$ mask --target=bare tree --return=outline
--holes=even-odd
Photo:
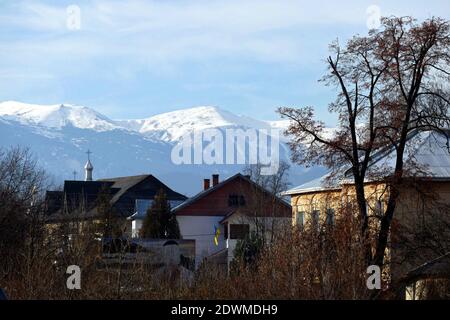
[[[251,218],[255,225],[255,233],[265,244],[265,240],[273,241],[280,226],[277,219],[283,216],[280,210],[280,199],[281,193],[287,189],[289,185],[288,178],[289,165],[282,161],[277,172],[272,175],[263,175],[261,172],[262,166],[258,164],[256,165],[250,165],[244,168],[243,174],[250,178],[255,184],[251,190],[246,206],[247,216]],[[266,239],[268,234],[270,234],[270,238]]]
[[[37,242],[42,235],[42,222],[43,194],[49,180],[44,171],[39,168],[36,161],[28,149],[24,149],[17,147],[6,150],[0,150],[0,238],[1,236],[0,254],[4,263],[8,264],[8,258],[27,247],[32,257],[39,246]]]
[[[411,133],[418,130],[439,130],[450,125],[448,110],[450,104],[449,91],[444,85],[450,78],[449,63],[450,29],[449,22],[439,18],[432,18],[420,23],[409,17],[391,17],[382,19],[381,30],[372,30],[367,37],[355,36],[343,48],[336,42],[331,45],[332,55],[327,58],[328,73],[323,79],[327,85],[334,86],[338,92],[336,100],[328,106],[331,112],[337,112],[339,116],[339,126],[331,137],[327,135],[323,122],[314,119],[314,111],[312,107],[294,108],[279,108],[279,114],[292,121],[286,133],[292,136],[290,146],[293,152],[293,159],[302,164],[322,164],[332,169],[332,176],[336,177],[343,174],[342,167],[349,168],[348,172],[352,174],[361,224],[361,234],[366,240],[366,259],[368,264],[383,265],[392,221],[406,170],[404,166],[404,158],[407,140]],[[369,238],[369,225],[365,187],[366,180],[383,180],[389,187],[387,207],[379,222],[375,249],[372,253]],[[376,152],[385,149],[395,149],[395,166],[390,172],[370,170],[371,161]]]
[[[49,256],[49,250],[45,245],[45,234],[44,197],[45,191],[50,184],[50,180],[48,176],[38,165],[37,161],[28,148],[14,147],[0,150],[0,278],[0,282],[17,277],[31,279],[27,283],[29,291],[34,291],[32,280],[39,276],[31,271],[39,267],[43,259]]]

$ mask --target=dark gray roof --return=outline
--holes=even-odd
[[[101,190],[106,190],[112,198],[110,202],[118,215],[128,217],[134,213],[136,199],[153,199],[156,194],[162,189],[167,195],[168,200],[184,200],[188,197],[174,191],[152,175],[140,175],[136,176],[132,176],[102,179],[95,181],[65,181],[63,191],[47,191],[47,212],[49,215],[49,220],[55,220],[77,218],[83,219],[97,216],[96,201]],[[70,214],[62,212],[64,202],[71,212]],[[78,209],[79,205],[83,203],[83,208]]]
[[[136,185],[144,180],[149,177],[153,177],[155,179],[152,175],[139,175],[137,176],[120,177],[114,178],[100,179],[97,181],[112,183],[112,188],[118,188],[119,192],[115,194],[112,200],[113,203],[117,201],[124,193],[132,187]]]

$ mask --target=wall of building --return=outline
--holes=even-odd
[[[295,225],[302,220],[299,216],[299,213],[303,212],[304,214],[303,221],[306,226],[311,222],[313,211],[318,211],[320,223],[325,223],[327,218],[327,209],[333,209],[337,217],[339,212],[347,208],[352,209],[353,207],[357,213],[356,193],[354,187],[350,185],[345,185],[341,189],[335,190],[321,191],[299,194],[291,196],[292,216],[292,224]],[[367,210],[369,214],[374,214],[386,208],[388,194],[388,190],[384,184],[367,184],[365,187],[365,191],[368,205]]]
[[[176,211],[177,216],[217,216],[221,215],[224,216],[230,213],[234,208],[228,205],[229,195],[243,195],[245,199],[247,208],[250,207],[261,214],[264,214],[270,216],[274,214],[290,217],[291,215],[291,210],[288,205],[284,205],[279,201],[274,201],[269,193],[262,194],[255,186],[246,180],[239,177],[228,182],[215,190],[211,190],[208,194],[189,205],[181,209]]]
[[[426,244],[419,241],[415,237],[420,228],[428,228],[432,229],[444,221],[450,224],[450,182],[442,181],[424,181],[412,183],[406,181],[399,198],[391,227],[391,234],[386,260],[389,264],[388,268],[391,278],[396,280],[412,269],[436,257],[436,251],[425,248]],[[321,191],[295,195],[291,196],[292,214],[292,224],[297,225],[301,211],[305,213],[304,222],[306,226],[310,223],[313,210],[319,210],[321,223],[326,222],[326,208],[334,208],[336,213],[336,219],[339,219],[339,212],[348,205],[354,206],[353,212],[358,213],[354,186],[348,185],[339,190]],[[386,210],[389,192],[385,184],[367,184],[365,190],[368,205],[369,223],[373,226],[378,226],[379,220],[376,216],[381,216]],[[436,234],[434,236],[442,238],[450,235]],[[417,251],[413,254],[413,247],[417,247]]]
[[[450,250],[450,218],[450,182],[442,181],[422,181],[419,185],[403,189],[399,198],[392,226],[392,235],[391,239],[392,247],[392,273],[397,277],[431,260],[435,259],[438,255]]]
[[[257,232],[257,224],[261,230],[262,226],[265,231],[264,235],[266,242],[270,243],[274,236],[278,234],[283,233],[290,228],[291,223],[292,219],[289,217],[251,217],[242,212],[237,212],[228,218],[222,225],[227,225],[228,230],[228,234],[226,240],[226,248],[228,249],[227,260],[229,266],[234,257],[234,251],[239,240],[240,239],[231,239],[230,234],[230,225],[235,224],[245,224],[249,225],[249,232]]]
[[[223,216],[199,216],[196,215],[192,216],[177,216],[177,219],[179,226],[182,239],[190,239],[195,240],[195,258],[196,268],[200,265],[204,258],[209,256],[225,248],[224,231],[223,226],[221,226],[219,222],[223,219]],[[214,239],[215,235],[214,232],[215,228],[214,227],[220,228],[219,245],[215,246]]]

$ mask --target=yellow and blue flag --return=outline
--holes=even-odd
[[[219,228],[215,226],[214,227],[214,234],[215,234],[214,239],[214,243],[217,247],[219,244],[220,228]]]

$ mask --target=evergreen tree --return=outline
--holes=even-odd
[[[241,262],[246,266],[251,266],[258,258],[263,248],[263,240],[256,232],[252,232],[247,234],[244,239],[239,240],[236,245],[234,252],[234,256],[233,265],[238,265],[239,262]]]
[[[154,209],[153,211],[153,204],[147,211],[140,230],[140,237],[143,238],[159,238],[160,234],[159,230],[161,229],[160,226],[160,220],[158,215]]]
[[[155,197],[152,206],[148,210],[141,229],[140,232],[140,237],[145,238],[177,239],[181,238],[178,224],[176,218],[176,216],[171,213],[171,208],[164,190],[161,189]]]

